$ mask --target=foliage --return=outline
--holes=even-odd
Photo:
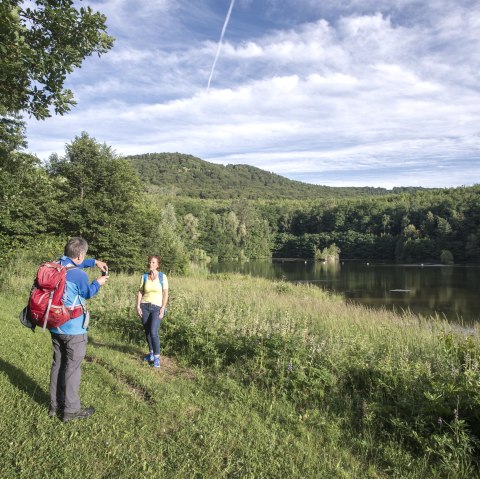
[[[39,234],[84,234],[91,240],[93,251],[121,269],[143,269],[144,256],[155,250],[164,256],[165,263],[178,272],[186,271],[192,252],[201,250],[213,260],[245,259],[267,257],[314,257],[335,244],[344,259],[372,259],[403,262],[439,262],[442,251],[449,251],[457,262],[480,261],[480,219],[477,206],[480,199],[480,187],[405,192],[386,196],[306,200],[249,200],[244,198],[221,200],[190,198],[142,192],[139,178],[129,162],[114,155],[110,147],[101,145],[84,133],[67,147],[65,157],[52,156],[46,170],[40,166],[35,158],[15,152],[8,153],[3,160],[1,192],[5,201],[16,208],[5,208],[0,216],[0,246],[3,254],[14,249],[24,239],[33,238]],[[26,194],[16,196],[16,189]],[[143,186],[149,182],[143,178]]]
[[[161,258],[162,262],[162,266],[166,271],[179,274],[183,274],[187,272],[189,261],[187,250],[177,231],[177,220],[173,206],[168,204],[161,210],[160,219],[157,226],[153,228],[150,232],[146,232],[145,236],[146,244],[149,250],[144,252],[145,257],[150,254],[158,254]]]
[[[438,262],[442,250],[449,250],[457,262],[478,261],[480,248],[480,218],[476,205],[480,200],[480,186],[442,189],[371,198],[352,198],[332,201],[328,200],[286,202],[264,203],[258,209],[267,217],[272,230],[277,231],[273,256],[310,257],[315,248],[322,249],[333,243],[337,244],[342,252],[342,257],[348,259],[364,259],[371,258],[402,262]]]
[[[203,199],[233,199],[238,198],[257,199],[261,198],[290,199],[301,199],[325,197],[347,197],[361,195],[386,195],[388,190],[381,188],[330,187],[294,181],[249,165],[229,165],[225,166],[207,162],[193,156],[179,153],[153,153],[127,157],[132,163],[148,186],[147,191],[176,196],[184,196]]]
[[[5,0],[0,3],[0,235],[0,259],[4,259],[15,252],[17,248],[27,246],[43,235],[55,234],[59,235],[68,234],[57,222],[62,219],[56,213],[64,209],[58,185],[41,166],[37,158],[21,152],[26,146],[25,125],[20,115],[25,112],[37,119],[44,119],[51,116],[51,110],[59,114],[65,114],[74,103],[72,92],[64,88],[65,76],[81,65],[85,58],[94,53],[103,54],[111,48],[114,39],[105,33],[105,17],[89,7],[77,8],[72,0],[66,0],[22,2],[18,0]]]
[[[321,251],[335,242],[344,259],[372,259],[403,262],[439,262],[441,250],[450,250],[456,262],[475,261],[480,260],[480,217],[477,206],[480,199],[480,186],[403,193],[383,197],[318,200],[204,200],[191,198],[169,197],[179,215],[195,217],[195,240],[189,242],[189,247],[204,249],[211,257],[226,258],[237,258],[242,247],[247,257],[264,256],[312,258],[316,249]],[[245,223],[248,234],[242,240],[241,219],[253,216],[256,220]],[[245,247],[250,240],[252,247]]]
[[[314,256],[315,260],[320,261],[320,260],[325,261],[339,261],[340,249],[333,242],[333,244],[321,250],[316,247],[314,251]]]
[[[4,0],[0,5],[0,109],[6,109],[1,114],[25,111],[39,120],[51,116],[50,107],[58,114],[64,114],[75,104],[72,92],[64,88],[65,76],[81,66],[84,59],[94,53],[100,55],[107,52],[113,46],[113,38],[106,34],[106,17],[88,7],[75,8],[73,0],[40,1],[36,0],[30,6],[18,0]]]
[[[90,253],[110,263],[113,267],[128,270],[140,260],[144,241],[142,233],[148,221],[141,203],[139,178],[128,162],[115,155],[109,146],[100,144],[85,133],[83,134],[66,147],[65,156],[51,155],[47,170],[56,183],[62,194],[62,200],[58,206],[58,232],[69,236],[82,235],[91,245]]]
[[[199,248],[194,248],[190,253],[190,258],[193,262],[200,263],[206,263],[204,264],[210,263],[211,259],[204,250],[203,250]]]
[[[0,202],[2,206],[0,210],[0,258],[4,259],[11,254],[18,248],[29,244],[43,234],[51,233],[51,222],[57,207],[58,195],[53,182],[43,169],[39,167],[38,159],[28,154],[17,152],[13,152],[4,156],[0,155]]]
[[[454,263],[454,259],[452,254],[450,251],[446,250],[442,250],[440,256],[440,261],[444,264],[451,265]]]

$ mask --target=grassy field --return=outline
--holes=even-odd
[[[317,288],[234,275],[171,277],[169,313],[161,328],[162,370],[154,370],[140,360],[145,351],[143,331],[132,307],[140,276],[112,275],[109,283],[91,303],[92,320],[81,388],[82,405],[98,409],[89,420],[67,423],[47,417],[49,371],[51,359],[50,334],[33,333],[19,325],[17,314],[24,305],[35,270],[34,263],[25,257],[5,266],[0,274],[0,450],[1,478],[347,478],[479,478],[480,397],[479,336],[477,329],[468,334],[441,321],[351,306]]]

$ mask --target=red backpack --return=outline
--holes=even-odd
[[[57,262],[46,262],[41,264],[37,272],[30,294],[28,305],[26,311],[32,324],[32,330],[37,325],[50,329],[59,327],[71,319],[78,317],[84,313],[84,308],[81,304],[71,307],[66,307],[63,302],[66,283],[66,276],[67,270],[75,266],[71,264],[64,266]]]

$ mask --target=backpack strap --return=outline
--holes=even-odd
[[[79,266],[77,265],[71,261],[71,262],[64,266],[67,270],[72,268],[76,268]],[[62,260],[65,259],[69,259],[68,257],[64,256],[62,256],[62,257],[55,261],[52,261],[57,263],[60,265],[62,265]]]
[[[145,289],[145,285],[148,279],[148,273],[144,273],[143,276],[143,290]],[[163,272],[159,272],[158,278],[161,285],[163,291]]]

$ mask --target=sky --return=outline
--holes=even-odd
[[[28,150],[45,160],[53,153],[64,154],[66,146],[84,131],[122,155],[169,152],[186,153],[217,164],[248,164],[295,180],[330,186],[372,186],[388,188],[399,186],[444,187],[467,186],[480,183],[480,6],[479,0],[232,0],[185,0],[94,0],[75,3],[89,6],[107,15],[108,32],[116,38],[114,48],[101,57],[91,56],[67,78],[66,86],[72,90],[78,103],[69,114],[40,121],[27,119]]]

